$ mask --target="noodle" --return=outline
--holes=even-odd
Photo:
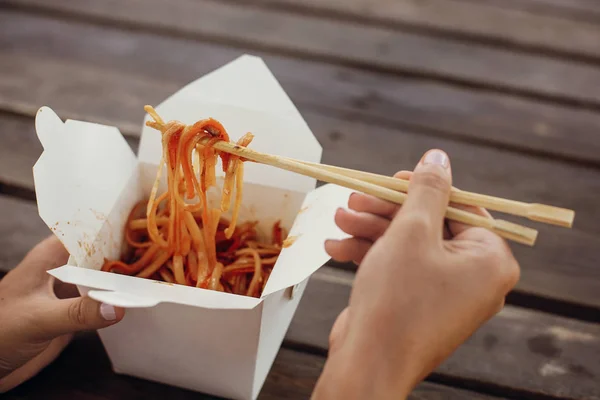
[[[165,122],[150,105],[144,108],[153,119],[145,124],[161,132],[163,151],[154,183],[148,201],[141,201],[133,207],[126,221],[124,234],[126,249],[119,261],[105,260],[101,270],[112,272],[241,295],[260,297],[284,243],[285,233],[278,222],[273,225],[272,244],[258,242],[257,222],[246,222],[237,226],[242,198],[243,186],[244,159],[215,149],[213,145],[220,141],[229,141],[229,137],[224,127],[217,121],[211,118],[198,121],[190,126],[177,121]],[[219,157],[225,174],[219,208],[210,208],[206,192],[217,183],[215,171]],[[237,141],[235,145],[247,147],[253,139],[252,133],[247,133]],[[157,193],[165,167],[167,178],[167,190],[162,194]],[[223,219],[220,214],[230,211],[232,216],[230,221]],[[146,208],[145,219],[141,216]]]

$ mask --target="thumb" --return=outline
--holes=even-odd
[[[407,199],[401,208],[399,215],[406,216],[416,216],[423,221],[426,228],[432,236],[442,238],[443,223],[450,196],[452,182],[449,158],[445,152],[435,149],[426,153],[415,169],[410,179]]]
[[[76,297],[78,298],[64,299],[45,302],[45,306],[38,308],[40,312],[39,316],[36,322],[39,330],[39,334],[46,339],[54,338],[66,334],[84,331],[101,329],[112,325],[120,321],[124,316],[124,309],[115,307],[111,305],[98,302],[88,297]]]

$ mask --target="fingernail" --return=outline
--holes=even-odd
[[[447,169],[449,165],[449,161],[448,157],[446,153],[440,150],[432,150],[427,152],[424,157],[422,163],[425,165],[437,165],[441,166],[446,169]]]
[[[104,319],[108,321],[112,321],[116,320],[116,313],[115,308],[111,305],[102,303],[100,307],[100,313]]]

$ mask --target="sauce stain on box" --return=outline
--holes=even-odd
[[[84,250],[84,251],[88,257],[91,257],[96,251],[94,245],[89,243],[84,240],[78,240],[77,242],[80,248],[80,249]]]
[[[107,219],[106,215],[104,213],[97,211],[93,209],[90,209],[90,210],[94,215],[97,220],[102,221],[106,221]]]

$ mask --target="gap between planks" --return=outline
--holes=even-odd
[[[596,324],[591,324],[522,309],[517,307],[508,306],[482,327],[428,378],[432,381],[445,382],[493,395],[532,399],[577,398],[592,398],[600,393],[594,382],[594,375],[600,373],[600,361],[596,358],[600,351],[596,346],[600,341],[600,327]],[[320,354],[327,350],[327,332],[322,323],[326,319],[330,327],[339,312],[346,306],[353,274],[324,267],[313,275],[287,339],[290,344],[300,343],[301,348]],[[578,371],[582,369],[589,371],[584,376],[565,371],[568,369]],[[555,375],[548,375],[547,371],[553,366],[562,371]],[[567,367],[569,362],[582,363],[584,365]],[[561,391],[571,383],[570,393]],[[483,378],[492,370],[494,377]],[[312,330],[303,327],[314,326]]]
[[[459,1],[471,4],[475,3],[480,4],[484,4],[499,8],[508,8],[513,10],[531,12],[543,15],[556,16],[563,18],[568,18],[577,21],[583,21],[593,23],[600,21],[600,8],[597,0],[457,0]]]
[[[545,390],[552,395],[560,392],[568,381],[573,383],[565,397],[575,399],[581,394],[589,393],[595,386],[590,384],[590,375],[600,375],[600,348],[596,343],[600,338],[600,326],[507,306],[500,314],[485,325],[471,338],[443,365],[436,371],[439,378],[471,382],[488,382],[504,390],[517,389],[521,392],[535,393]],[[301,343],[304,350],[315,349],[321,354],[325,354],[328,344],[329,331],[334,320],[348,302],[353,273],[323,268],[313,275],[287,337],[288,343]],[[37,241],[36,236],[45,237],[48,233],[47,227],[35,214],[35,207],[31,204],[0,198],[4,210],[11,216],[5,229],[11,232],[12,245],[3,245],[3,259],[15,265],[23,255],[17,253],[26,251]],[[559,368],[562,374],[546,377],[544,366],[549,363],[553,371]]]
[[[520,199],[543,199],[577,209],[583,219],[576,229],[567,232],[555,231],[552,227],[540,226],[543,236],[535,250],[514,247],[515,253],[523,268],[522,278],[518,288],[538,296],[546,297],[598,307],[598,294],[595,288],[599,278],[593,259],[597,257],[598,227],[593,224],[596,207],[594,202],[587,198],[568,199],[558,192],[547,192],[545,185],[537,189],[530,184],[549,174],[554,174],[556,179],[564,179],[569,185],[567,192],[595,192],[600,185],[595,172],[578,169],[570,169],[565,166],[555,169],[552,164],[526,159],[511,154],[485,150],[473,147],[468,148],[437,142],[453,156],[454,164],[458,186],[467,189],[479,189],[483,192],[510,197],[517,193]],[[309,115],[313,130],[325,148],[324,162],[386,174],[385,167],[403,161],[406,167],[414,164],[421,152],[433,144],[417,135],[413,136],[403,133],[372,130],[370,137],[388,149],[377,162],[348,164],[344,155],[352,153],[361,160],[372,160],[368,155],[373,149],[364,141],[369,139],[358,133],[363,129],[359,126],[349,130],[345,140],[331,142],[326,133],[332,124],[343,129],[345,124],[339,121],[319,118],[315,119]],[[38,145],[33,128],[24,129],[19,123],[10,129],[11,121],[3,124],[5,130],[21,132],[19,136],[9,132],[5,137],[5,142],[16,146],[13,151],[2,156],[14,160],[13,168],[7,169],[2,178],[21,182],[23,186],[33,188],[30,167],[39,155],[33,145]],[[476,158],[493,162],[497,167],[483,169],[480,173],[458,174],[458,171],[468,171],[478,166],[472,162],[473,154],[478,154]],[[494,192],[494,183],[501,179],[504,187],[508,181],[503,177],[507,176],[519,176],[522,182],[510,182],[510,189]]]
[[[0,82],[0,108],[34,116],[40,104],[50,104],[63,115],[76,119],[85,119],[81,110],[101,109],[103,116],[96,115],[93,121],[115,123],[133,135],[139,131],[139,126],[128,123],[134,115],[142,115],[142,105],[170,94],[183,84],[239,55],[235,50],[198,42],[182,41],[141,32],[127,32],[74,22],[64,24],[46,17],[34,17],[17,13],[0,13],[0,27],[16,46],[3,47],[2,51],[9,53],[0,64],[4,72]],[[599,166],[600,143],[596,144],[594,132],[600,130],[600,114],[554,106],[501,94],[461,89],[443,84],[378,74],[327,64],[267,56],[265,60],[302,112],[311,111],[324,115],[386,127],[415,130],[428,136],[443,138],[448,137],[464,143],[473,143],[591,166]],[[112,44],[117,42],[129,43],[139,55],[136,61],[126,58]],[[106,104],[98,96],[81,100],[85,93],[105,92],[124,93]],[[182,57],[186,62],[175,64],[149,54],[148,48],[155,54],[173,50],[175,58]],[[67,78],[78,75],[77,86]],[[139,109],[131,109],[131,103],[139,103]],[[193,54],[206,54],[206,61]],[[325,85],[329,87],[326,94],[320,90]],[[73,104],[73,96],[81,97]],[[115,63],[106,62],[115,57]],[[131,71],[134,66],[140,71]]]
[[[50,391],[54,398],[76,398],[80,400],[96,400],[114,398],[174,398],[181,400],[215,399],[201,393],[176,387],[114,373],[98,335],[91,333],[77,334],[70,345],[65,349],[59,358],[35,377],[3,396],[7,400],[18,400],[46,398]],[[324,365],[324,358],[284,347],[279,351],[259,396],[258,400],[279,400],[283,398],[297,400],[309,398]],[[474,392],[428,382],[421,382],[409,396],[408,400],[438,399],[457,400],[467,399],[482,400],[501,400],[500,398],[487,396]],[[73,365],[82,366],[74,372]]]
[[[590,38],[590,33],[595,32],[600,37],[600,31],[596,26],[579,21],[558,18],[559,14],[540,15],[526,10],[501,8],[493,4],[483,4],[469,0],[436,0],[425,2],[406,0],[390,2],[384,0],[374,1],[367,0],[333,1],[312,0],[301,2],[293,0],[207,0],[225,2],[241,6],[294,13],[311,17],[317,17],[388,28],[439,38],[460,40],[505,50],[512,50],[568,60],[575,60],[596,65],[600,64],[600,51]]]
[[[600,94],[596,93],[593,85],[566,86],[558,90],[553,86],[535,82],[538,78],[515,78],[514,73],[474,64],[466,66],[440,64],[436,66],[416,56],[423,51],[415,52],[414,48],[422,49],[426,47],[421,41],[429,42],[426,37],[405,33],[402,47],[412,49],[412,56],[398,59],[392,54],[384,56],[373,54],[375,44],[390,46],[387,42],[377,42],[384,32],[350,24],[346,29],[367,30],[357,36],[373,43],[360,42],[359,51],[347,52],[339,47],[326,44],[316,44],[292,31],[280,36],[265,35],[259,32],[255,35],[238,35],[233,31],[217,27],[191,28],[180,25],[181,21],[162,18],[157,22],[153,14],[144,16],[127,2],[118,4],[131,7],[121,9],[120,15],[115,15],[111,6],[101,6],[95,10],[75,2],[64,0],[60,3],[50,5],[39,0],[16,1],[12,0],[0,4],[5,10],[18,10],[40,15],[47,15],[66,20],[77,20],[108,27],[117,27],[128,30],[150,32],[179,38],[213,42],[237,48],[248,48],[308,60],[324,62],[377,72],[442,82],[465,88],[504,93],[535,100],[547,101],[565,106],[600,111]],[[471,50],[480,52],[479,60],[487,59],[493,65],[521,62],[530,63],[540,59],[524,53],[494,51],[482,46]],[[219,13],[223,12],[222,18],[232,18],[232,22],[246,15],[243,10],[220,3],[195,4],[185,1],[193,9],[178,16],[185,17],[198,7],[203,10],[209,4]],[[577,76],[597,75],[591,66],[558,60],[544,59],[551,70],[563,69],[568,65],[576,71]],[[458,42],[438,40],[428,43],[429,47],[435,46],[439,56],[443,56],[438,47],[444,48],[451,55],[455,52],[465,51],[467,47]],[[311,23],[315,26],[307,30],[331,30],[326,20],[308,19],[302,23]],[[295,21],[292,25],[299,25],[292,14],[287,16]],[[271,18],[285,18],[279,13]],[[500,57],[493,64],[491,59]],[[433,56],[427,52],[425,58]],[[385,36],[389,39],[390,31]],[[394,46],[399,46],[394,39]]]

